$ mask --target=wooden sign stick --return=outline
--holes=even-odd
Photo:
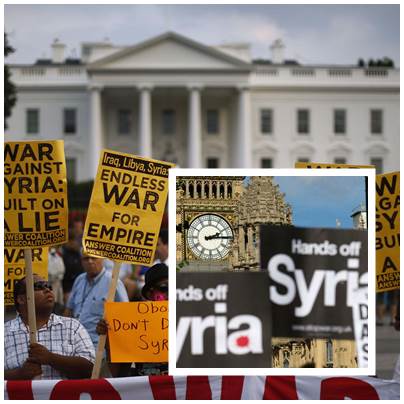
[[[103,358],[106,340],[107,335],[100,335],[96,353],[95,363],[92,372],[91,379],[98,379],[100,373],[102,360]],[[114,301],[115,294],[116,292],[117,284],[119,277],[119,272],[121,264],[117,262],[114,262],[111,281],[109,289],[106,300],[108,302]]]
[[[30,248],[24,248],[24,255],[26,274],[25,282],[26,286],[26,293],[28,316],[28,321],[29,331],[30,343],[37,343],[37,339],[36,332],[37,334],[36,318],[35,305],[33,272],[32,267],[32,252]]]

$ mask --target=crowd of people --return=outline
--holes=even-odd
[[[48,282],[35,273],[34,278],[34,292],[37,334],[37,342],[31,344],[28,323],[28,309],[25,277],[14,284],[14,294],[15,318],[6,322],[4,327],[5,349],[5,380],[31,380],[37,378],[44,379],[89,378],[94,364],[99,335],[107,333],[108,325],[103,319],[105,301],[107,296],[112,275],[113,262],[106,259],[91,257],[82,252],[83,222],[77,219],[69,231],[69,241],[60,248],[50,248],[48,262]],[[119,302],[168,299],[168,229],[161,229],[155,256],[155,261],[151,267],[126,264],[121,265],[114,301]],[[166,374],[168,369],[167,363],[157,364],[109,364],[108,344],[106,344],[105,377]]]

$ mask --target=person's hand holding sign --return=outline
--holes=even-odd
[[[42,374],[42,370],[40,364],[36,363],[32,359],[28,358],[19,370],[20,372],[20,379],[23,380],[31,380],[35,378],[36,376],[40,376]]]
[[[110,329],[108,322],[104,319],[100,319],[96,327],[96,331],[98,335],[106,335],[108,331],[109,327]]]
[[[30,346],[28,360],[43,365],[48,365],[59,371],[68,378],[72,379],[79,378],[88,378],[92,370],[93,364],[85,358],[78,356],[66,356],[54,353],[50,351],[43,345],[36,343],[32,343]]]
[[[29,355],[29,359],[30,359],[35,362],[42,365],[47,365],[51,364],[53,355],[47,348],[40,344],[36,343],[32,343],[31,345],[30,343]]]

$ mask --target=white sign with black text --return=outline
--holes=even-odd
[[[363,288],[356,289],[353,294],[353,304],[352,308],[353,316],[354,331],[356,344],[358,363],[358,368],[364,368],[368,367],[368,287],[361,287]]]

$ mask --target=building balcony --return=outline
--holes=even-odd
[[[86,86],[88,82],[88,78],[86,68],[85,66],[71,66],[67,65],[47,66],[34,65],[30,66],[11,66],[12,80],[18,87],[27,87],[56,86]]]
[[[287,87],[306,88],[304,87],[325,88],[361,88],[365,89],[372,88],[383,88],[399,90],[400,78],[400,73],[399,69],[376,67],[372,68],[340,67],[336,66],[320,67],[271,65],[267,66],[257,66],[250,76],[250,83],[252,87]]]

